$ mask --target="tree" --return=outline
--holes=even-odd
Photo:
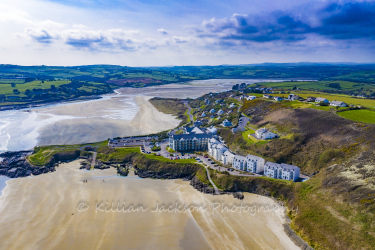
[[[293,88],[293,90],[296,90],[297,88],[296,84]]]
[[[20,94],[19,90],[17,89],[13,89],[13,93],[16,94]]]
[[[11,87],[15,88],[16,86],[16,84],[15,83],[11,83]]]
[[[30,90],[28,89],[25,90],[25,95],[28,95],[26,96],[30,95]]]

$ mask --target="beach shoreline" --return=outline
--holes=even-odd
[[[216,203],[239,206],[243,204],[260,207],[278,205],[270,198],[245,192],[245,199],[241,202],[230,195],[214,196],[201,193],[182,180],[159,180],[121,177],[117,177],[114,169],[87,171],[79,170],[79,160],[62,164],[54,172],[28,178],[20,178],[12,180],[0,200],[0,212],[7,215],[0,220],[4,229],[0,238],[6,248],[21,248],[27,245],[30,249],[45,248],[72,249],[98,247],[110,248],[123,246],[139,248],[152,247],[142,239],[146,238],[155,245],[179,249],[185,248],[194,249],[211,249],[235,247],[239,249],[262,249],[266,247],[274,249],[300,249],[286,236],[282,226],[285,220],[283,211],[263,213],[259,212],[254,215],[247,213],[232,213],[209,209],[203,212],[182,213],[176,212],[154,212],[158,203],[159,209],[161,204],[182,204],[211,207]],[[150,210],[144,213],[130,212],[105,212],[104,206],[95,211],[95,203],[110,204],[117,201],[124,202],[129,205],[142,205]],[[88,205],[87,211],[78,212],[78,208],[81,203]],[[34,233],[32,237],[29,233],[30,225],[34,225],[33,229]],[[87,228],[92,228],[93,232],[87,234]],[[104,238],[98,238],[97,235],[108,235]],[[21,213],[24,220],[18,220]],[[142,238],[137,232],[143,231]],[[89,180],[86,185],[82,180]],[[112,192],[115,188],[119,192]],[[111,235],[107,234],[110,229]]]

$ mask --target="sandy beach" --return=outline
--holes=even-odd
[[[142,96],[135,96],[134,99],[136,106],[132,107],[135,111],[127,109],[122,118],[115,119],[104,116],[110,114],[106,110],[117,106],[115,104],[122,101],[118,98],[112,98],[104,101],[92,102],[85,104],[76,104],[66,105],[62,107],[55,107],[52,109],[41,109],[40,113],[64,116],[69,115],[74,117],[78,117],[84,114],[88,117],[82,118],[62,120],[43,127],[39,130],[38,145],[71,144],[100,141],[119,136],[128,136],[154,133],[173,128],[179,124],[181,121],[170,115],[162,113],[155,109],[153,105],[148,100],[152,97]]]
[[[213,209],[218,204],[241,206],[241,202],[250,207],[272,207],[276,205],[271,199],[247,193],[243,201],[236,200],[231,195],[215,196],[200,193],[181,180],[163,180],[141,179],[135,176],[125,177],[117,177],[114,169],[87,171],[79,170],[79,161],[59,165],[56,172],[33,177],[10,180],[0,199],[1,229],[0,240],[2,249],[151,249],[298,249],[289,239],[282,230],[282,224],[284,220],[282,211],[270,212],[222,212],[221,208]],[[206,208],[205,211],[182,212],[185,205]],[[176,203],[180,206],[180,210],[163,211],[161,205],[170,205],[174,208]],[[85,184],[82,180],[89,180]]]

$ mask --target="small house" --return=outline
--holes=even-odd
[[[309,97],[305,100],[308,102],[315,102],[316,98],[314,97]]]
[[[226,119],[222,122],[222,124],[224,127],[228,127],[232,126],[232,123]]]
[[[346,107],[349,106],[345,103],[341,101],[332,101],[330,104],[330,106],[341,107]]]
[[[319,97],[315,99],[316,104],[317,103],[321,103],[321,102],[329,104],[329,100],[325,98],[324,98]]]

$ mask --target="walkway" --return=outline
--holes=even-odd
[[[192,108],[190,106],[187,101],[185,101],[183,102],[186,107],[188,108],[187,114],[189,115],[190,119],[190,121],[194,122],[194,118],[192,114],[191,113]]]
[[[94,170],[96,160],[97,154],[97,152],[91,151],[90,151],[93,155],[92,161],[91,164],[91,170]]]
[[[220,195],[220,191],[219,190],[212,180],[210,176],[210,174],[207,166],[206,166],[202,164],[205,168],[207,172],[207,176],[209,180],[215,191],[215,195]]]

